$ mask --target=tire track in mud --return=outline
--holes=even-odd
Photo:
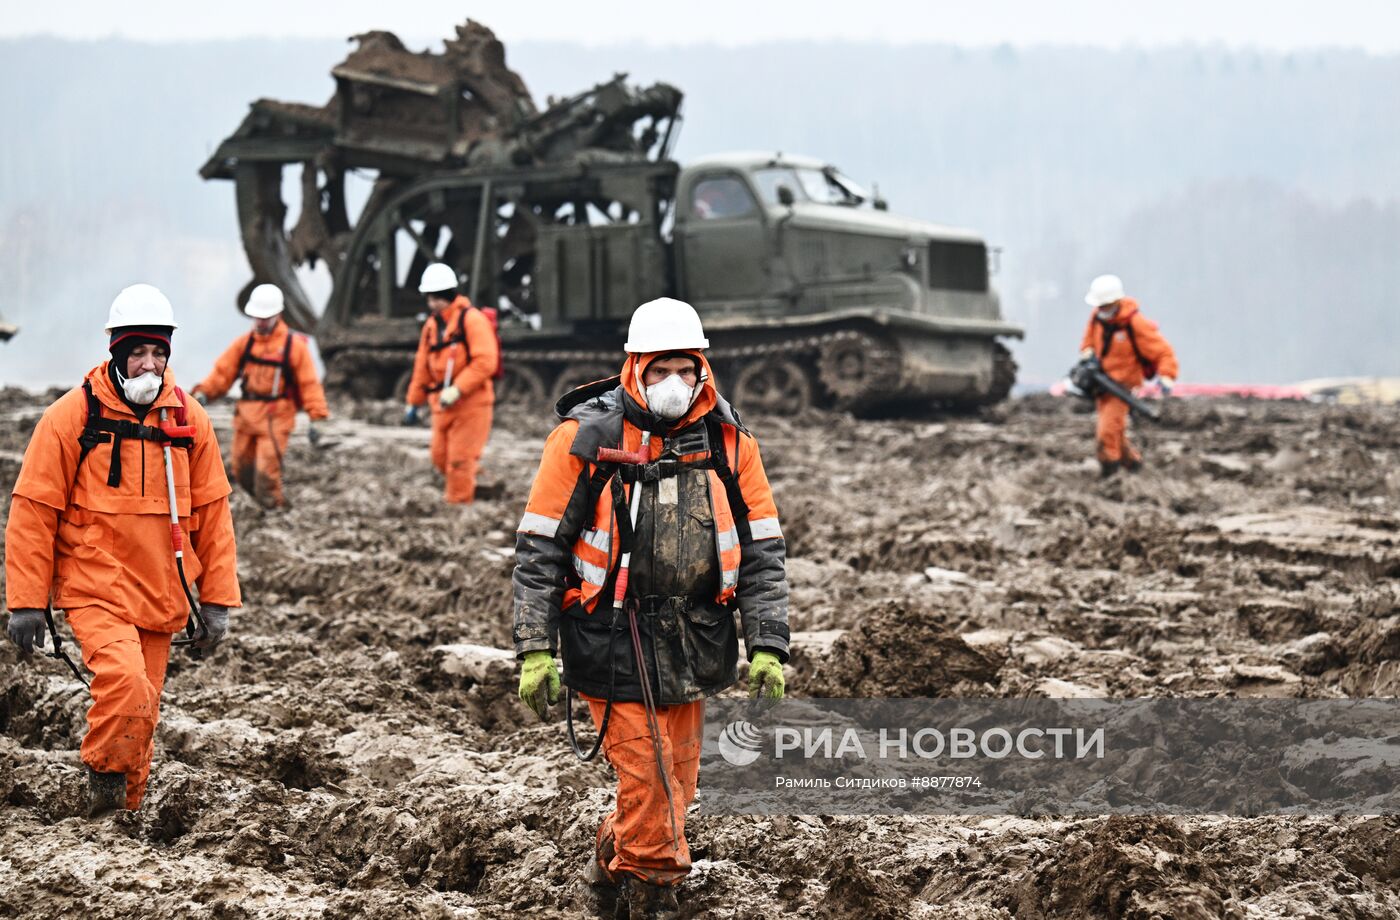
[[[173,658],[149,801],[140,814],[93,825],[77,818],[84,784],[76,753],[86,696],[56,661],[0,659],[0,916],[437,917],[584,916],[577,877],[612,792],[608,767],[574,762],[558,723],[540,724],[517,702],[509,646],[510,546],[548,421],[502,414],[484,462],[481,502],[467,510],[443,508],[422,432],[364,422],[392,420],[393,406],[340,407],[329,435],[341,445],[318,458],[297,437],[288,457],[291,511],[275,515],[235,498],[246,608],[212,662]],[[1145,437],[1151,465],[1141,476],[1100,483],[1089,458],[1092,421],[1063,402],[1030,398],[968,420],[862,423],[835,416],[754,420],[790,538],[795,644],[790,686],[795,694],[1093,695],[1394,695],[1400,688],[1400,586],[1390,565],[1400,524],[1400,420],[1394,410],[1297,405],[1173,404],[1170,419]],[[695,817],[689,827],[696,868],[683,897],[695,917],[971,917],[1400,915],[1400,824],[1395,819]],[[28,430],[22,423],[0,434],[0,476],[12,481]],[[0,410],[31,421],[40,401],[5,390]],[[1241,518],[1278,524],[1265,532],[1231,530]],[[1300,546],[1298,530],[1309,523],[1326,531]]]

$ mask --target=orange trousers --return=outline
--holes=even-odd
[[[468,402],[464,400],[447,409],[433,408],[430,450],[431,462],[445,477],[445,499],[447,503],[462,504],[472,503],[474,497],[479,460],[489,437],[493,415],[493,402],[490,398],[480,399],[479,395]]]
[[[235,478],[244,489],[266,507],[281,507],[285,502],[282,485],[282,463],[296,419],[296,409],[290,402],[283,401],[274,404],[240,402],[235,410],[232,459]]]
[[[679,836],[673,841],[671,814],[661,780],[643,703],[614,702],[602,751],[619,777],[615,809],[603,820],[597,835],[598,862],[612,880],[628,874],[657,885],[678,885],[690,871],[691,860],[684,832],[686,810],[695,797],[704,720],[704,700],[657,709],[657,717],[661,735],[663,756],[674,801],[675,829]],[[600,725],[606,705],[605,701],[585,696],[595,725]],[[612,857],[604,863],[603,857],[610,852]]]
[[[1141,456],[1129,441],[1127,435],[1130,409],[1126,403],[1116,397],[1104,395],[1097,398],[1097,457],[1102,462],[1120,462],[1135,463],[1141,461]]]
[[[93,674],[90,688],[93,701],[87,716],[88,730],[81,744],[81,760],[97,772],[125,772],[127,785],[126,807],[132,811],[140,807],[147,785],[154,748],[154,739],[172,635],[140,629],[101,607],[88,607],[67,611],[67,618],[82,651],[83,662]]]

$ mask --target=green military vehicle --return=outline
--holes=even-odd
[[[692,302],[704,319],[716,375],[739,408],[793,412],[815,405],[878,412],[986,405],[1008,395],[1016,368],[1000,339],[1022,334],[1004,319],[990,286],[987,244],[974,233],[892,215],[880,202],[823,161],[774,152],[712,156],[681,167],[670,156],[680,119],[681,92],[665,84],[634,90],[622,76],[538,111],[489,30],[469,20],[441,55],[409,52],[388,32],[362,34],[357,50],[333,70],[338,92],[323,108],[262,100],[201,171],[206,178],[234,179],[245,246],[256,282],[272,281],[288,292],[289,320],[317,336],[330,384],[368,398],[401,396],[425,309],[416,282],[429,262],[454,264],[474,304],[498,309],[506,375],[497,386],[500,403],[540,404],[571,387],[615,373],[627,321],[637,304],[664,295]],[[330,267],[334,286],[319,316],[304,293],[295,268],[319,260]],[[285,230],[282,169],[302,162],[303,211],[290,231]],[[349,221],[345,175],[373,169],[375,180],[356,222]]]

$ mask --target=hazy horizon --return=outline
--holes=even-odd
[[[973,228],[1004,251],[997,283],[1008,318],[1027,326],[1031,338],[1015,346],[1027,382],[1048,382],[1071,362],[1084,319],[1083,288],[1094,274],[1116,270],[1183,351],[1184,379],[1261,382],[1334,375],[1400,373],[1400,312],[1391,303],[1400,278],[1400,101],[1400,56],[1348,51],[1267,53],[1194,46],[1087,54],[1065,47],[967,49],[946,44],[892,47],[869,42],[668,49],[626,44],[601,50],[577,43],[521,42],[508,45],[508,60],[540,102],[628,71],[635,83],[672,82],[687,93],[679,159],[732,149],[778,149],[823,157],[866,184],[876,181],[896,213]],[[233,40],[164,44],[0,38],[0,85],[0,123],[0,313],[24,327],[20,337],[0,348],[0,380],[41,385],[68,383],[103,356],[100,325],[112,295],[124,284],[147,279],[167,288],[187,321],[175,344],[181,379],[193,381],[246,322],[229,305],[248,275],[237,231],[231,184],[201,182],[195,171],[259,96],[322,104],[334,90],[328,71],[348,50],[341,39]]]
[[[801,0],[774,0],[760,5],[740,0],[712,0],[702,11],[640,1],[585,5],[559,1],[522,4],[508,0],[478,0],[468,9],[449,12],[436,0],[403,0],[388,7],[378,0],[341,0],[329,16],[324,7],[271,0],[243,0],[235,6],[219,5],[215,16],[182,0],[148,0],[138,5],[108,3],[101,0],[73,0],[61,6],[31,5],[11,10],[0,24],[0,36],[187,41],[213,38],[342,38],[371,29],[387,29],[417,46],[448,34],[454,17],[468,15],[492,28],[506,44],[558,41],[595,46],[691,47],[708,44],[733,47],[782,41],[882,41],[898,46],[942,42],[973,47],[1064,45],[1115,49],[1158,48],[1185,43],[1280,51],[1355,47],[1380,53],[1400,51],[1400,6],[1363,0],[1334,0],[1322,11],[1313,0],[1178,0],[1170,4],[1124,4],[1115,0],[989,0],[973,5],[946,0],[866,0],[858,6],[826,3],[817,10]]]

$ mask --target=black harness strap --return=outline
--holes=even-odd
[[[437,352],[459,343],[463,346],[466,359],[462,367],[469,365],[472,359],[469,342],[466,337],[465,328],[465,319],[469,308],[462,310],[459,314],[456,332],[451,337],[443,338],[446,331],[446,322],[437,313],[433,317],[437,331],[438,341],[428,347],[430,352]],[[430,394],[444,390],[447,381],[427,385],[425,392]]]
[[[83,388],[87,404],[87,420],[79,441],[80,446],[79,467],[93,449],[100,444],[111,442],[112,448],[107,483],[114,488],[120,485],[122,472],[121,457],[121,444],[124,439],[149,441],[189,449],[193,448],[194,442],[192,437],[172,437],[159,427],[147,426],[128,420],[102,418],[101,404],[92,389],[90,382],[84,381]]]
[[[446,331],[446,322],[439,314],[434,314],[434,320],[438,335],[438,342],[428,347],[433,352],[440,351],[460,342],[467,350],[467,358],[470,363],[470,352],[465,333],[465,317],[470,307],[459,312],[456,332],[452,336],[444,338]]]
[[[1125,330],[1134,354],[1146,376],[1151,377],[1156,376],[1156,366],[1143,356],[1136,341],[1135,333],[1131,316],[1126,323],[1119,327]],[[1112,330],[1116,327],[1111,322],[1100,319],[1098,321],[1101,328],[1102,345],[1100,353],[1100,361],[1106,358],[1112,343]]]
[[[749,509],[738,480],[729,463],[725,449],[722,425],[717,417],[710,415],[704,419],[710,449],[705,460],[681,462],[675,459],[662,459],[641,465],[628,465],[613,463],[596,463],[588,480],[588,508],[591,514],[604,490],[611,486],[620,542],[625,551],[631,548],[634,538],[623,484],[657,481],[678,475],[682,469],[713,469],[724,487],[741,544],[752,542]],[[736,437],[736,465],[741,440]]]
[[[291,365],[291,354],[293,342],[293,335],[289,330],[283,354],[280,360],[262,358],[251,354],[255,338],[254,333],[249,333],[243,354],[240,360],[238,373],[242,386],[242,400],[265,402],[274,402],[289,397],[300,408],[300,401],[297,384]],[[248,364],[282,369],[282,378],[285,389],[284,394],[254,394],[247,389],[246,370]]]

